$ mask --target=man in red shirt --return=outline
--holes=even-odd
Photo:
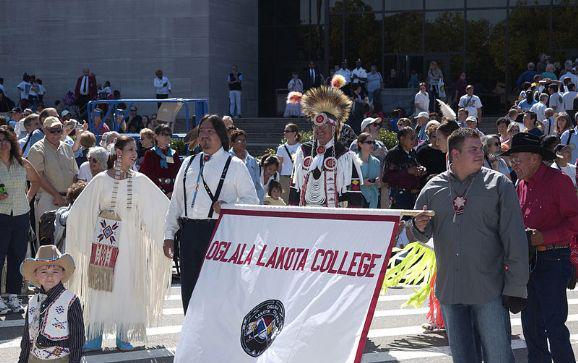
[[[511,155],[512,166],[519,179],[517,191],[529,241],[537,252],[531,262],[531,272],[528,284],[528,295],[527,306],[522,312],[522,326],[528,349],[528,362],[575,362],[575,359],[569,337],[569,331],[565,324],[568,313],[566,289],[572,274],[569,245],[574,235],[578,234],[578,197],[575,192],[572,181],[558,170],[546,166],[542,161],[556,157],[551,152],[540,147],[539,137],[526,133],[520,133],[513,136],[511,149],[502,155]]]

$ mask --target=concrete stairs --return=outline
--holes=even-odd
[[[260,156],[264,154],[267,149],[272,148],[276,149],[283,137],[284,126],[288,123],[294,123],[298,125],[300,130],[309,131],[311,130],[310,122],[304,118],[241,118],[234,121],[236,127],[243,130],[247,133],[247,148],[250,154],[254,156]]]

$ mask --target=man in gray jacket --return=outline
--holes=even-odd
[[[516,314],[523,309],[527,295],[526,287],[529,275],[528,246],[519,204],[514,187],[504,174],[482,167],[484,158],[481,141],[475,130],[465,128],[454,131],[448,139],[448,155],[451,163],[449,170],[431,179],[422,190],[414,208],[435,210],[434,218],[422,213],[415,217],[413,231],[416,237],[424,242],[433,237],[437,262],[437,274],[436,295],[441,304],[454,362],[474,363],[482,361],[480,348],[482,348],[485,362],[514,362],[510,339],[511,328],[508,310]]]

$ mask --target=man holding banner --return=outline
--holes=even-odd
[[[511,346],[511,326],[508,310],[518,314],[525,306],[529,273],[527,239],[515,189],[505,175],[483,167],[484,155],[479,135],[472,129],[458,129],[451,134],[448,140],[449,169],[430,180],[422,190],[416,202],[416,209],[429,209],[435,212],[434,218],[422,213],[414,218],[413,231],[416,237],[424,242],[433,237],[437,262],[437,276],[436,295],[441,304],[453,359],[457,363],[482,362],[481,346],[485,363],[515,362]]]
[[[337,137],[340,133],[342,125],[348,118],[352,101],[337,87],[320,86],[307,91],[301,100],[302,110],[305,115],[310,118],[313,124],[314,141],[303,143],[296,153],[292,182],[289,199],[289,205],[328,207],[362,207],[362,197],[360,186],[362,182],[360,160],[356,155],[338,141]]]
[[[176,177],[170,204],[165,221],[165,233],[164,252],[167,257],[173,258],[174,236],[180,230],[181,295],[185,314],[205,256],[222,204],[255,204],[259,203],[251,177],[243,162],[237,158],[229,155],[229,140],[226,128],[221,118],[216,115],[206,115],[201,121],[198,132],[200,145],[203,151],[184,160]]]

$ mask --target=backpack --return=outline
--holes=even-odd
[[[50,245],[54,244],[54,232],[55,230],[54,223],[56,216],[56,210],[51,210],[53,211],[48,211],[42,214],[40,218],[38,228],[38,232],[37,230],[40,245]]]

